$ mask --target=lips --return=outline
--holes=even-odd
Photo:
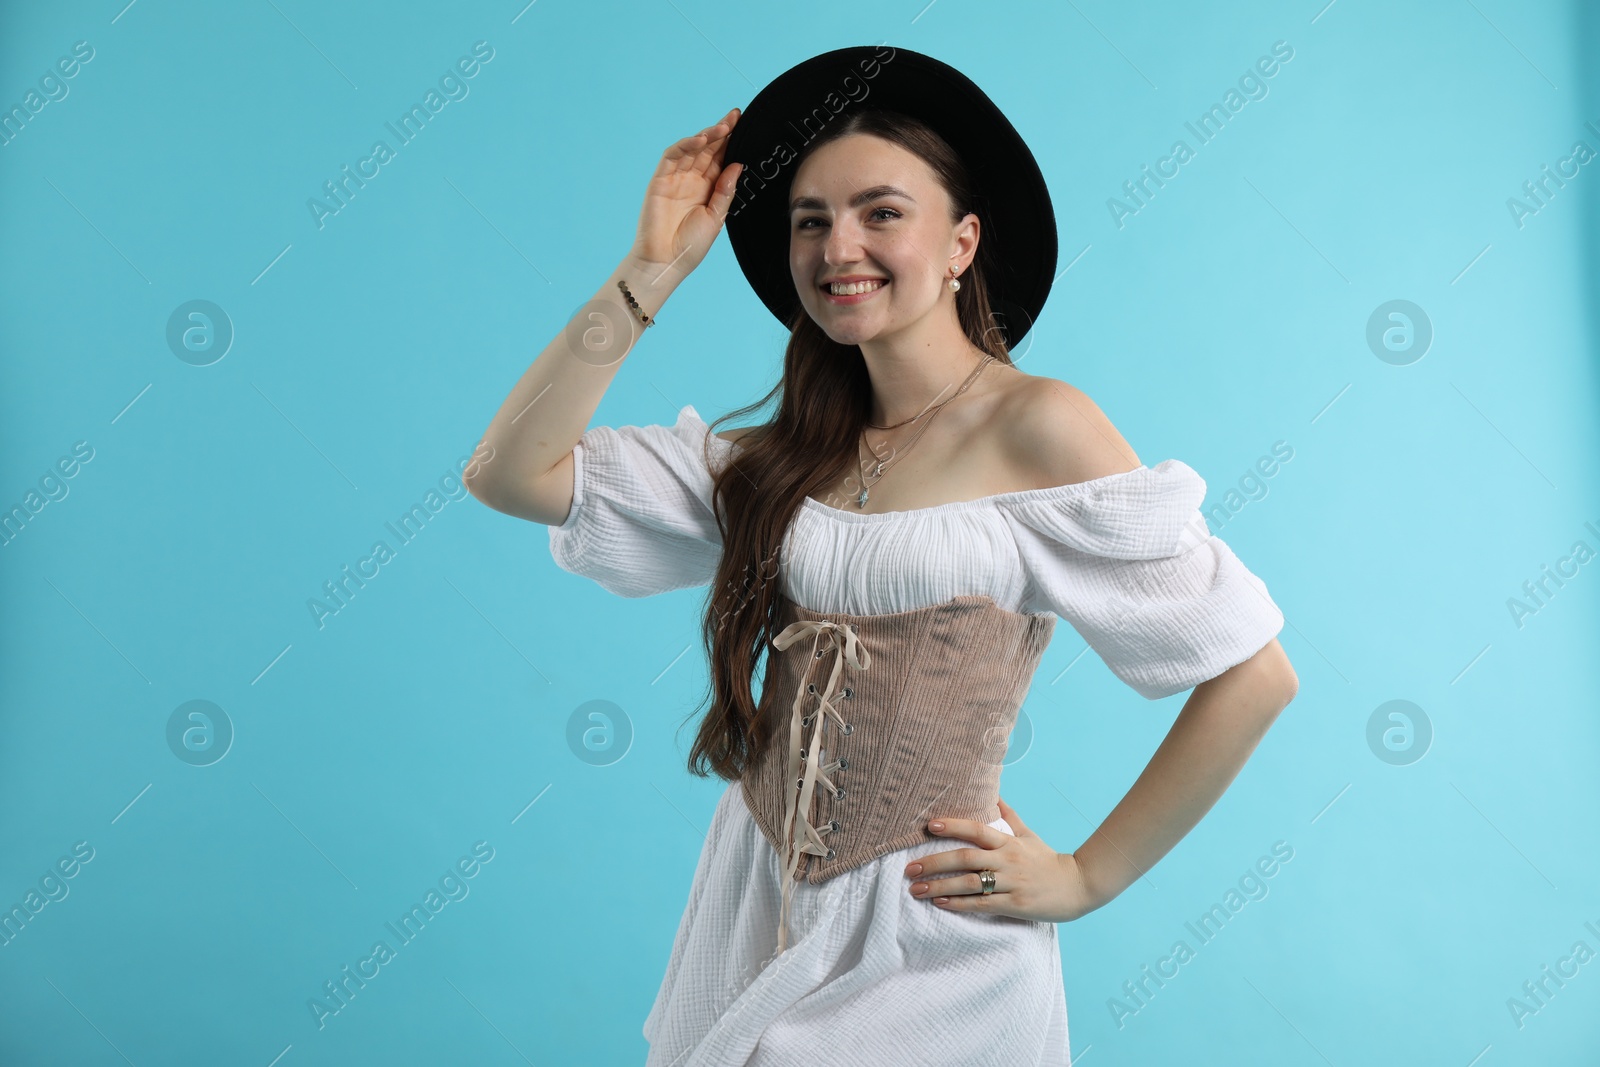
[[[871,288],[858,293],[839,295],[834,294],[828,286],[822,286],[822,292],[826,301],[834,305],[849,305],[863,302],[873,298],[881,292],[890,283],[886,280],[877,280],[878,284]]]

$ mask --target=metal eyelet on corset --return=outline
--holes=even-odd
[[[843,699],[850,699],[854,696],[854,691],[852,687],[846,686],[843,690],[841,695]]]
[[[808,683],[807,688],[808,693],[815,694],[817,690],[814,683]]]
[[[840,731],[842,734],[847,735],[853,733],[853,724],[846,723],[841,726]]]
[[[825,654],[825,650],[820,649],[815,652],[815,658],[821,659]]]
[[[802,717],[802,726],[809,726],[814,718],[814,715],[808,715]]]
[[[830,848],[826,854],[825,859],[827,860],[831,860],[835,858],[836,853],[834,849]]]
[[[843,798],[846,794],[846,792],[843,788],[834,790],[833,797],[837,799]]]
[[[847,759],[841,757],[838,761],[838,770],[844,770],[848,769],[848,763]]]
[[[842,824],[837,820],[830,820],[830,832],[837,832],[842,830]]]

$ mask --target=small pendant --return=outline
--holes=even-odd
[[[868,490],[864,487],[858,497],[858,507],[864,508],[865,505],[868,499]]]

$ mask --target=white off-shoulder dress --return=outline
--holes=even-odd
[[[1004,1067],[1069,1064],[1068,1026],[1056,925],[1003,916],[950,912],[911,896],[903,869],[912,859],[968,844],[954,839],[896,851],[816,885],[801,880],[793,889],[790,948],[772,958],[782,886],[780,857],[752,820],[736,781],[726,788],[713,815],[660,989],[642,1030],[650,1046],[647,1067],[809,1067],[837,1063],[871,1067],[927,1063]],[[1191,467],[1173,459],[1085,482],[900,512],[864,514],[805,500],[787,534],[777,579],[785,596],[814,612],[880,614],[927,608],[963,594],[988,594],[1002,609],[1054,613],[1080,634],[1120,679],[1151,700],[1184,691],[1253,656],[1279,632],[1284,618],[1263,584],[1206,525],[1199,510],[1206,484]],[[737,446],[714,435],[692,406],[683,406],[674,425],[590,427],[574,450],[574,502],[565,523],[549,528],[551,556],[559,566],[625,598],[711,584],[722,551],[702,445],[718,470]],[[1003,818],[988,825],[1013,833]]]

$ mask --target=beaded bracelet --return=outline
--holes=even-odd
[[[645,314],[629,290],[626,284],[622,279],[618,279],[617,283],[628,303],[638,315],[647,328],[655,325],[655,320]]]

